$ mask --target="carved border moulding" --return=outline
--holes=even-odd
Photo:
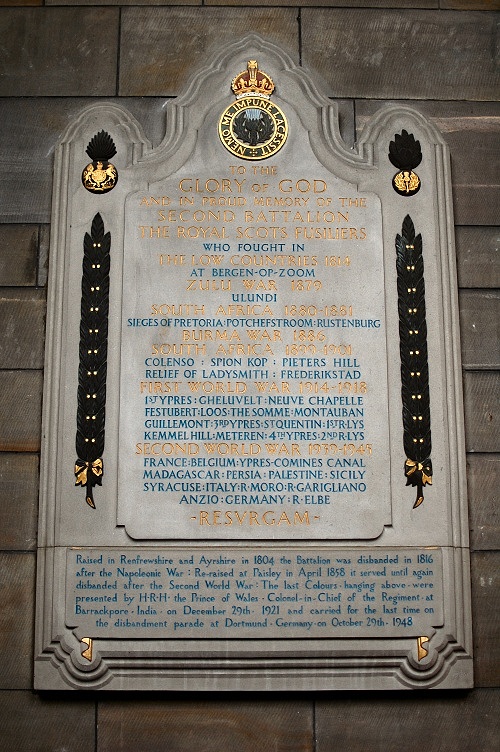
[[[469,564],[461,372],[449,154],[440,132],[417,111],[405,106],[385,105],[369,120],[354,150],[341,139],[337,105],[322,94],[313,77],[276,45],[251,34],[220,51],[166,107],[166,138],[153,150],[135,119],[122,106],[100,102],[84,109],[61,137],[55,160],[42,436],[35,660],[36,689],[251,691],[452,688],[472,686]],[[93,161],[81,175],[85,150]]]
[[[349,688],[353,672],[363,681],[368,681],[375,671],[378,689],[429,689],[446,687],[449,676],[466,657],[465,652],[451,640],[444,639],[438,640],[425,636],[416,638],[413,645],[408,645],[406,640],[393,640],[389,651],[380,644],[373,644],[373,654],[367,655],[361,643],[351,642],[347,655],[333,645],[321,660],[314,649],[307,651],[298,646],[293,657],[274,657],[266,644],[255,644],[252,656],[247,656],[248,646],[242,651],[237,643],[227,644],[227,656],[223,661],[210,659],[207,655],[182,657],[165,641],[142,641],[140,648],[130,643],[126,647],[115,640],[80,638],[71,633],[47,647],[44,657],[58,672],[56,689],[116,689],[125,682],[132,681],[138,690],[149,690],[160,672],[162,689],[175,689],[182,678],[185,691],[207,691],[213,686],[214,674],[219,674],[218,689],[225,691],[257,690],[262,688],[262,680],[266,676],[266,690],[272,691],[282,687],[288,690],[302,691],[311,686],[311,671],[315,677],[314,686],[319,689]],[[263,659],[254,657],[259,650],[267,659],[263,670]],[[131,661],[127,649],[135,654]]]

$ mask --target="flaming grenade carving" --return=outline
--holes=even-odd
[[[82,174],[82,181],[84,186],[89,192],[96,193],[105,193],[113,189],[117,182],[118,178],[118,173],[114,165],[108,161],[116,154],[116,147],[110,135],[102,130],[92,138],[87,147],[86,152],[93,161],[86,166]]]
[[[392,164],[401,171],[394,176],[392,183],[394,189],[399,195],[411,196],[415,194],[420,190],[421,184],[420,177],[412,170],[419,165],[422,160],[422,155],[420,142],[415,140],[414,136],[403,129],[401,134],[395,134],[394,141],[391,141],[389,147],[389,158]]]

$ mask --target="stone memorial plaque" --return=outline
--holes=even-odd
[[[358,194],[355,187],[328,175],[310,148],[303,148],[296,162],[299,178],[290,178],[285,151],[275,159],[279,164],[231,165],[223,172],[215,159],[212,171],[197,172],[196,156],[168,179],[130,196],[127,202],[123,277],[125,306],[122,320],[118,518],[132,538],[242,539],[291,538],[314,539],[377,538],[390,521],[389,496],[385,493],[389,451],[387,365],[381,208],[377,195]]]
[[[85,109],[60,140],[55,167],[41,486],[35,684],[40,689],[380,689],[470,686],[472,673],[465,468],[455,269],[448,151],[441,136],[416,110],[384,106],[368,125],[355,151],[340,140],[336,106],[321,95],[310,77],[275,46],[252,35],[225,50],[194,77],[185,94],[167,105],[166,139],[153,151],[132,116],[116,104],[98,104]]]

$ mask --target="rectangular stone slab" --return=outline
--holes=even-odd
[[[186,166],[146,195],[142,191],[127,200],[123,283],[125,304],[122,320],[118,519],[133,538],[207,538],[244,538],[297,538],[376,538],[390,521],[384,474],[389,458],[383,259],[380,203],[374,194],[357,194],[354,186],[339,182],[311,160],[296,179],[287,178],[286,166],[258,167],[269,173],[257,180],[254,169],[241,166],[237,177],[229,170],[199,173],[193,164],[193,178],[185,178]]]
[[[52,222],[41,464],[35,686],[46,689],[254,691],[445,688],[472,685],[469,561],[458,311],[448,146],[434,124],[415,108],[393,104],[379,108],[367,123],[354,150],[341,139],[338,109],[284,51],[252,34],[218,52],[167,107],[165,140],[153,150],[134,117],[117,103],[90,104],[68,126],[57,148]]]
[[[166,639],[208,637],[244,638],[327,637],[419,636],[442,624],[442,556],[438,549],[398,549],[382,553],[376,549],[339,550],[316,548],[312,557],[310,550],[273,548],[273,554],[262,554],[260,549],[210,549],[210,556],[191,549],[171,549],[167,555],[157,553],[154,549],[127,551],[112,549],[68,549],[68,586],[66,624],[76,623],[81,634],[106,637],[111,627],[116,637],[160,636]]]

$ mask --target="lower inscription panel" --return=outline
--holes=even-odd
[[[268,553],[258,547],[180,548],[165,549],[71,548],[67,553],[66,625],[92,637],[197,639],[238,638],[314,638],[410,637],[422,635],[443,624],[443,570],[441,550],[436,548],[383,549],[379,548],[274,548]]]

